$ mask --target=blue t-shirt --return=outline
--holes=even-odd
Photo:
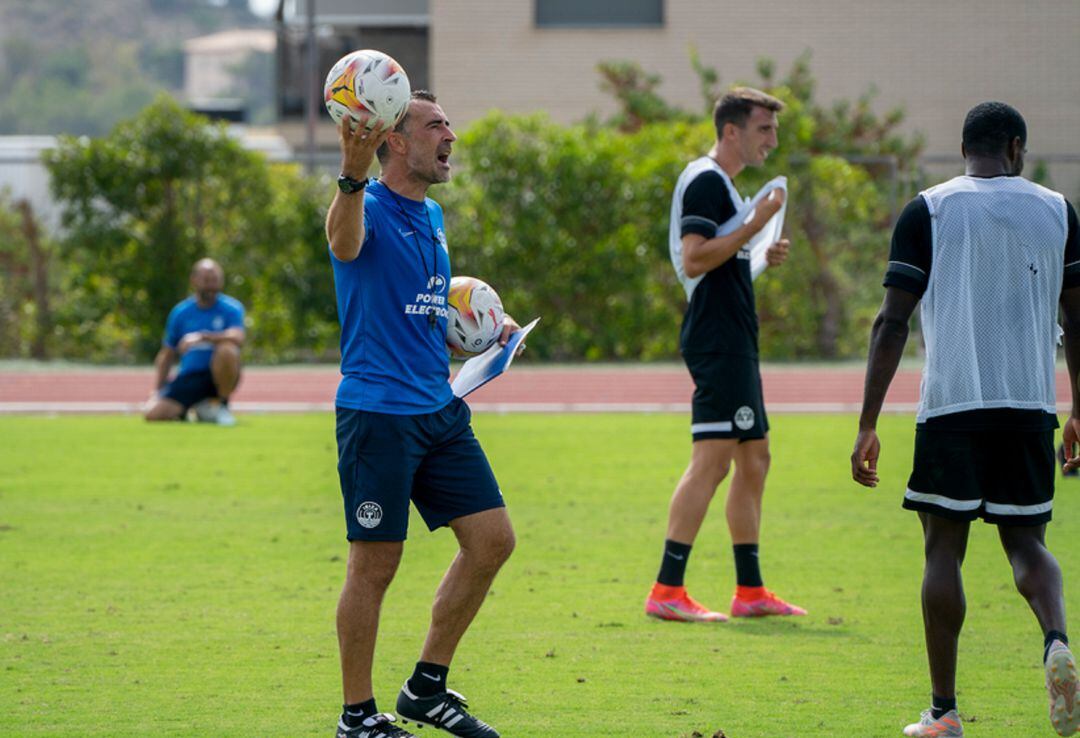
[[[233,328],[244,328],[244,306],[237,300],[224,294],[219,294],[214,304],[208,308],[200,308],[194,296],[187,298],[176,305],[169,313],[163,344],[175,350],[183,336],[192,332],[218,332]],[[197,344],[182,355],[178,376],[197,371],[209,371],[214,345],[208,342]]]
[[[450,279],[450,265],[440,205],[428,198],[421,202],[399,196],[377,181],[369,184],[364,194],[364,240],[358,258],[344,263],[331,254],[341,329],[341,378],[335,404],[345,408],[400,415],[430,413],[441,409],[454,398],[449,383],[449,361],[447,345],[447,296]],[[428,321],[431,313],[435,315],[434,326]]]

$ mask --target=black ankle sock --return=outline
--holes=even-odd
[[[932,695],[932,717],[937,720],[950,711],[956,709],[957,705],[955,697],[951,698],[946,698]]]
[[[363,720],[376,714],[377,710],[375,699],[373,698],[363,702],[353,704],[343,705],[343,710],[342,719],[346,726],[351,728],[360,726]]]
[[[418,697],[429,697],[447,690],[446,684],[449,667],[428,662],[419,661],[416,665],[414,672],[408,681],[409,691]]]
[[[668,539],[665,543],[661,566],[657,579],[660,584],[671,586],[683,586],[685,571],[692,545],[681,543]]]
[[[933,719],[936,720],[950,710],[956,710],[956,697],[941,697],[934,695],[931,699],[930,715],[933,715]]]
[[[1069,642],[1066,634],[1055,630],[1051,630],[1047,632],[1044,641],[1044,654],[1043,659],[1045,664],[1048,654],[1049,648],[1053,641],[1058,640],[1062,641],[1067,647]]]
[[[759,544],[734,544],[733,547],[736,571],[736,585],[747,587],[762,587],[763,583],[760,572],[758,557]]]

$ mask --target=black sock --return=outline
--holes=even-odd
[[[413,675],[408,681],[409,691],[418,697],[428,697],[447,691],[446,683],[449,667],[428,662],[419,661],[416,665]]]
[[[665,543],[661,566],[657,579],[660,584],[671,586],[683,586],[685,571],[692,545],[681,543],[667,539]]]
[[[1053,630],[1047,632],[1044,641],[1044,655],[1043,660],[1045,664],[1048,654],[1049,648],[1053,641],[1059,640],[1068,646],[1068,638],[1065,633]]]
[[[349,705],[343,705],[343,710],[342,719],[346,726],[351,728],[360,726],[364,719],[371,717],[377,713],[376,703],[374,697],[366,701]]]
[[[956,709],[957,705],[955,697],[951,698],[946,698],[932,695],[932,718],[939,719],[948,712]]]
[[[760,572],[758,557],[759,544],[733,544],[736,573],[736,582],[738,586],[751,587],[762,587],[763,583]]]

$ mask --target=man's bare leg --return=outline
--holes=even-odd
[[[372,664],[382,600],[399,566],[403,548],[403,542],[352,541],[350,547],[346,578],[337,609],[337,627],[345,704],[355,704],[373,698],[372,677]]]
[[[182,419],[184,412],[184,406],[172,399],[158,397],[149,403],[144,415],[145,420],[150,421],[176,421]]]
[[[671,499],[667,532],[660,571],[645,604],[646,615],[666,620],[701,622],[725,622],[728,616],[709,609],[691,598],[686,590],[683,580],[692,545],[699,531],[717,488],[727,475],[738,441],[734,439],[703,439],[693,443],[690,463],[679,482]]]
[[[693,442],[690,462],[676,488],[670,503],[667,539],[689,545],[694,542],[717,488],[727,475],[738,443],[736,439],[707,439]]]
[[[439,585],[435,596],[430,627],[421,655],[421,661],[449,666],[459,643],[480,608],[498,571],[511,555],[515,545],[515,537],[506,508],[495,508],[451,521],[450,526],[457,538],[460,549]]]
[[[240,349],[234,344],[229,342],[221,342],[215,348],[212,356],[210,368],[214,383],[222,400],[228,400],[235,390],[239,382],[241,374]]]
[[[770,456],[768,438],[746,441],[737,445],[734,454],[735,470],[726,501],[726,516],[733,544],[757,544],[759,540],[762,504],[766,476],[770,465]]]

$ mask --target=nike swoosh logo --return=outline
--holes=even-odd
[[[442,678],[441,675],[437,676],[433,676],[423,672],[420,672],[422,676],[436,682],[440,682]]]
[[[404,237],[407,237],[414,234],[416,232],[414,231],[410,231],[406,232],[402,231],[399,231],[400,235]]]
[[[676,555],[672,553],[668,552],[667,551],[667,555],[672,558],[680,561],[685,559],[685,555]]]

